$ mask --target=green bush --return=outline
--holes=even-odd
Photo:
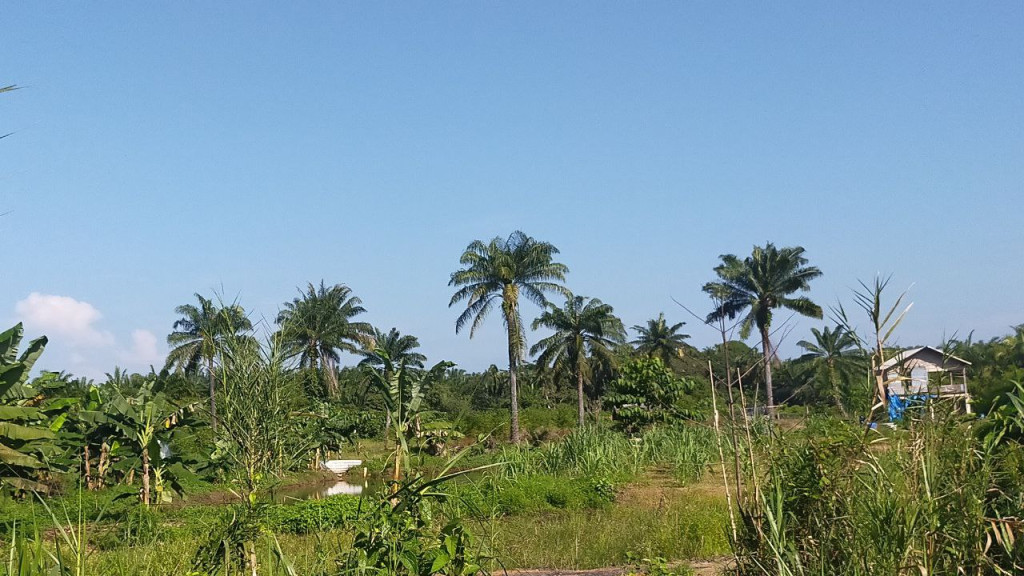
[[[316,500],[306,500],[294,504],[273,506],[268,513],[268,522],[271,528],[277,531],[296,534],[305,534],[333,528],[346,526],[358,513],[362,499],[348,495],[337,495]]]

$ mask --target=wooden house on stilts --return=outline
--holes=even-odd
[[[932,347],[926,346],[900,352],[880,366],[884,381],[889,383],[887,393],[905,400],[915,398],[950,398],[967,413],[971,413],[970,398],[967,385],[967,371],[971,363]]]

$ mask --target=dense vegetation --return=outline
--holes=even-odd
[[[456,331],[476,329],[497,306],[506,327],[508,365],[474,373],[420,354],[417,337],[366,323],[362,303],[348,286],[310,283],[282,307],[273,326],[254,326],[241,303],[200,295],[177,308],[166,365],[145,375],[114,370],[101,382],[31,369],[48,344],[44,337],[23,345],[20,324],[0,335],[0,491],[1,574],[471,574],[504,566],[578,568],[630,563],[652,572],[686,571],[668,561],[727,558],[721,568],[745,574],[1011,574],[1023,569],[1024,532],[1024,326],[993,340],[954,339],[941,348],[971,363],[970,391],[981,417],[961,414],[942,398],[928,399],[890,426],[884,409],[890,384],[876,368],[899,352],[888,344],[905,311],[882,278],[852,296],[873,331],[860,335],[842,305],[798,343],[804,355],[784,361],[777,356],[777,309],[821,319],[823,308],[799,294],[822,272],[808,263],[802,248],[755,247],[749,258],[725,255],[704,290],[710,298],[706,323],[721,332],[721,344],[700,350],[688,344],[683,325],[659,313],[628,335],[611,304],[570,292],[556,247],[518,233],[468,245],[451,280]],[[287,503],[275,497],[294,484],[324,482],[319,462],[353,453],[363,460],[379,490]],[[524,321],[520,295],[542,308],[533,323]],[[528,327],[550,331],[528,347]],[[743,343],[756,328],[758,349]],[[346,352],[359,360],[343,367]]]

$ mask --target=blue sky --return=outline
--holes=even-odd
[[[916,304],[899,336],[901,344],[936,343],[955,332],[993,338],[1024,320],[1024,230],[1020,218],[1024,185],[1024,5],[1019,2],[957,3],[493,2],[349,3],[48,3],[0,4],[0,83],[24,87],[0,98],[0,161],[0,227],[6,246],[0,317],[52,338],[42,366],[97,377],[117,364],[138,370],[161,360],[176,305],[219,290],[267,319],[307,281],[345,282],[365,301],[368,322],[418,335],[427,354],[476,369],[504,362],[503,328],[497,315],[474,339],[455,334],[448,279],[467,243],[520,229],[560,247],[572,290],[611,303],[629,326],[665,311],[703,347],[716,338],[672,302],[673,297],[704,314],[710,306],[699,291],[722,253],[748,254],[754,244],[802,245],[823,274],[810,295],[822,305],[847,302],[857,280],[890,273]],[[788,355],[819,321],[800,319],[781,349]]]

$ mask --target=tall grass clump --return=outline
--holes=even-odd
[[[538,447],[505,447],[500,458],[506,464],[502,471],[507,479],[533,475],[545,475],[575,477],[604,477],[620,481],[636,475],[653,466],[668,466],[683,480],[697,479],[714,457],[714,434],[709,428],[697,426],[656,427],[632,439],[618,432],[600,428],[584,428],[575,431],[559,441]]]
[[[826,433],[819,428],[804,437],[784,435],[760,459],[767,463],[756,480],[762,489],[742,506],[743,529],[735,545],[739,575],[777,575],[830,574],[857,576],[881,574],[937,575],[942,574],[1018,574],[1024,572],[1024,471],[1021,444],[993,431],[980,432],[977,422],[957,414],[944,403],[937,403],[903,428],[865,434],[859,427],[837,423]]]

